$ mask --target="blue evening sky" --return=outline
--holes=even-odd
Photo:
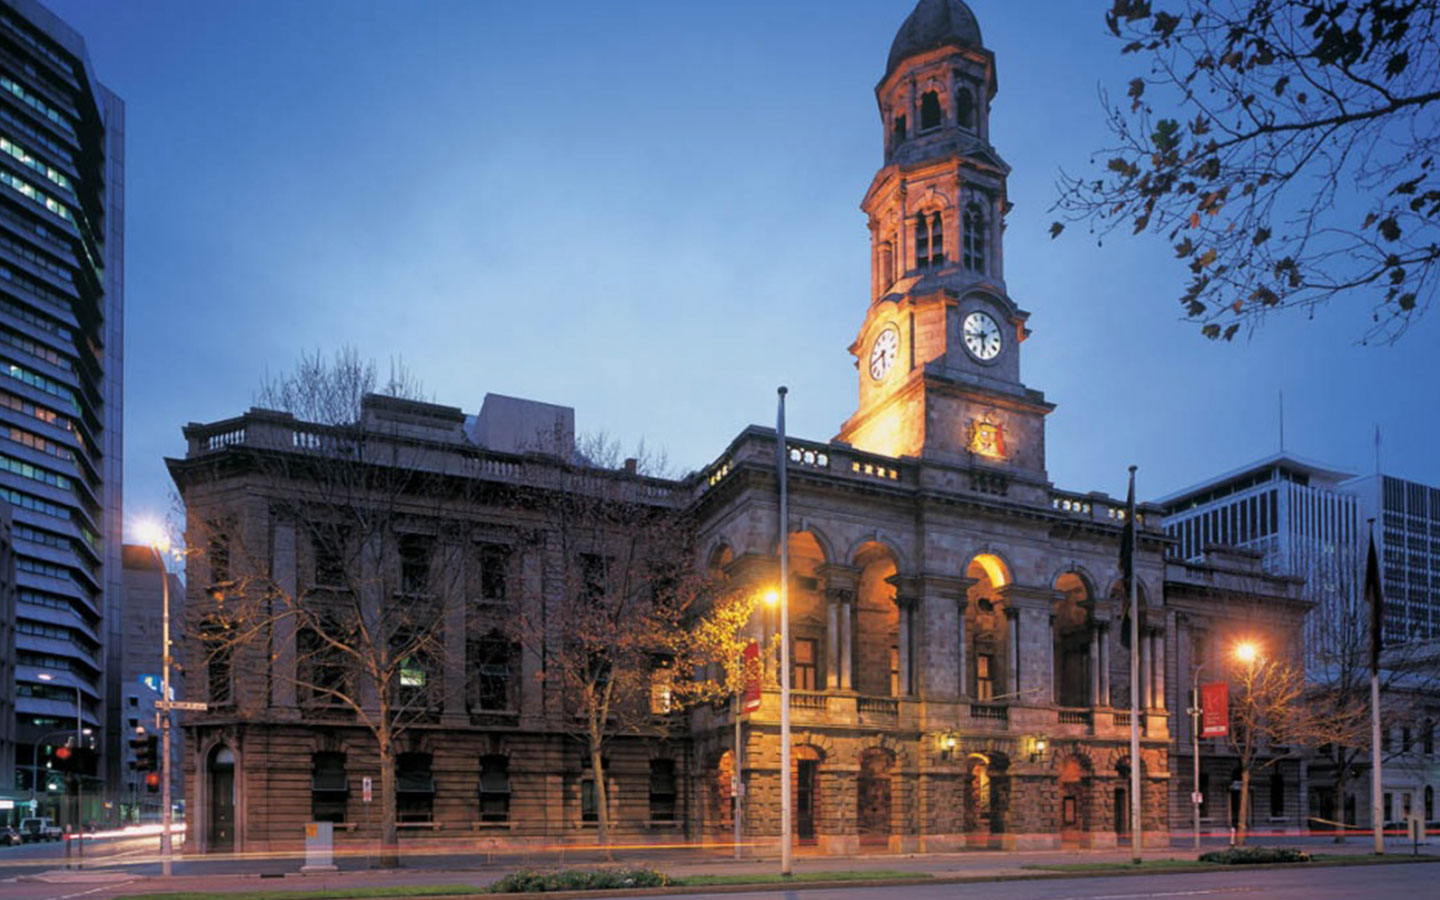
[[[161,458],[184,454],[181,426],[242,413],[265,372],[288,369],[301,350],[352,344],[381,362],[400,355],[438,401],[476,412],[487,390],[575,406],[578,427],[664,448],[682,472],[708,464],[747,423],[773,424],[776,385],[788,384],[790,432],[825,441],[856,405],[856,374],[847,351],[868,305],[868,234],[858,203],[881,159],[882,133],[873,93],[892,39],[914,0],[778,0],[569,2],[282,0],[47,0],[85,38],[100,78],[127,101],[126,520],[167,513],[170,488]],[[1362,473],[1374,468],[1374,426],[1381,426],[1386,471],[1440,485],[1434,442],[1440,396],[1430,375],[1440,337],[1440,313],[1420,321],[1397,347],[1357,347],[1367,311],[1342,308],[1274,319],[1248,339],[1217,346],[1178,316],[1185,271],[1162,242],[1118,236],[1100,247],[1076,229],[1054,242],[1047,235],[1057,170],[1081,171],[1106,139],[1096,90],[1103,84],[1120,94],[1135,65],[1103,31],[1104,0],[970,0],[1000,72],[991,139],[1013,168],[1006,248],[1009,293],[1033,315],[1021,366],[1025,381],[1058,404],[1047,429],[1048,472],[1059,487],[1124,494],[1126,465],[1138,463],[1140,495],[1155,497],[1278,449],[1277,395],[1284,390],[1287,450]]]

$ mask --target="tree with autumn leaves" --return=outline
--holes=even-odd
[[[1162,236],[1189,266],[1189,280],[1179,297],[1184,312],[1209,338],[1229,340],[1277,310],[1313,310],[1334,300],[1367,306],[1371,319],[1361,339],[1393,342],[1434,299],[1440,256],[1440,180],[1436,170],[1440,141],[1440,0],[1113,0],[1104,22],[1125,53],[1146,61],[1146,71],[1129,82],[1123,102],[1105,98],[1107,122],[1115,143],[1096,154],[1094,174],[1061,176],[1055,237],[1071,222],[1085,222],[1100,237],[1120,228]]]

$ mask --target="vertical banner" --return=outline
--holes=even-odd
[[[1223,682],[1202,684],[1201,689],[1201,704],[1203,712],[1201,736],[1205,738],[1228,736],[1228,682]]]
[[[742,713],[752,713],[758,710],[761,704],[761,692],[762,670],[758,642],[752,641],[745,646],[742,655],[742,659],[745,682],[742,705]]]

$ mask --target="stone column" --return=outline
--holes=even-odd
[[[895,601],[899,613],[897,642],[898,646],[899,696],[911,696],[914,692],[913,688],[912,669],[913,653],[912,638],[915,601],[913,597],[896,595]]]
[[[1051,588],[1010,584],[1001,589],[1010,626],[1010,652],[1013,663],[1009,691],[1017,695],[1011,702],[1031,704],[1046,704],[1053,701],[1054,687],[1054,643],[1051,622],[1055,601],[1061,595]]]
[[[1140,633],[1139,645],[1134,648],[1131,657],[1131,664],[1139,667],[1140,676],[1139,680],[1140,692],[1138,708],[1143,710],[1151,708],[1151,698],[1150,694],[1152,685],[1151,674],[1149,670],[1150,660],[1149,644],[1151,639],[1151,633],[1142,626]]]
[[[273,674],[270,703],[277,713],[287,716],[297,715],[296,678],[297,653],[295,616],[285,615],[275,625],[273,656],[271,664]],[[298,569],[296,528],[293,521],[283,520],[276,523],[273,534],[272,555],[274,576],[278,589],[298,605],[301,594]],[[178,631],[175,627],[177,621],[183,623],[183,617],[172,616],[172,637],[183,633],[183,625]]]
[[[956,697],[965,655],[962,638],[963,625],[956,625],[963,612],[965,592],[972,580],[936,574],[924,574],[915,579],[919,599],[914,611],[913,634],[913,666],[915,689],[918,694],[929,699],[952,699]]]
[[[826,564],[817,569],[817,575],[824,580],[826,607],[826,689],[851,690],[851,670],[853,653],[852,630],[852,617],[860,571],[854,567],[837,564]]]
[[[1090,627],[1089,658],[1090,673],[1089,698],[1089,705],[1093,707],[1099,705],[1101,693],[1100,652],[1100,637],[1101,631],[1098,623],[1092,623]]]
[[[444,674],[443,697],[443,712],[446,717],[462,717],[467,714],[466,697],[468,678],[466,611],[465,599],[468,557],[466,537],[455,529],[447,529],[440,539],[437,549],[440,564],[432,569],[432,584],[436,587],[443,623],[442,639],[444,648],[443,669]]]
[[[957,619],[958,649],[957,656],[957,695],[962,701],[971,697],[968,672],[968,657],[969,641],[966,624],[966,616],[968,604],[966,597],[962,594],[957,603],[956,611]]]
[[[1100,705],[1107,707],[1112,706],[1111,695],[1110,662],[1110,636],[1109,621],[1102,620],[1097,623],[1099,631],[1099,641],[1100,659],[1099,663],[1100,681]]]
[[[1166,632],[1157,630],[1155,640],[1154,664],[1153,669],[1155,674],[1154,705],[1158,710],[1167,708],[1166,693]]]
[[[1021,618],[1017,609],[1007,605],[1004,609],[1007,625],[1008,636],[1006,676],[1002,694],[1011,695],[1010,699],[1013,700],[1020,689],[1020,626]]]

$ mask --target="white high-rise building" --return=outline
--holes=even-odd
[[[1357,497],[1361,526],[1373,519],[1385,601],[1383,631],[1386,645],[1440,639],[1440,489],[1382,474],[1376,474],[1355,479],[1344,484],[1345,490]]]

